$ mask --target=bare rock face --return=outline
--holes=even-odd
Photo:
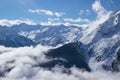
[[[112,67],[113,71],[118,72],[120,71],[120,48],[117,52],[117,56],[116,57],[113,61],[112,63]]]
[[[91,69],[90,69],[86,60],[86,57],[84,53],[85,53],[84,50],[84,48],[80,48],[81,45],[82,47],[82,43],[77,43],[79,42],[75,43],[71,43],[67,44],[55,49],[53,49],[46,53],[46,56],[49,58],[51,58],[51,60],[47,62],[40,64],[40,66],[46,68],[50,69],[56,66],[56,65],[63,66],[68,69],[69,68],[74,67],[72,66],[76,66],[76,67],[84,70],[91,71]],[[79,48],[79,52],[78,50]]]

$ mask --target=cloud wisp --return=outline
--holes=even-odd
[[[110,18],[110,16],[112,12],[113,11],[109,11],[104,8],[101,3],[101,0],[95,0],[95,1],[92,5],[92,10],[97,14],[95,20],[89,22],[88,26],[89,24],[89,26],[88,30],[86,30],[89,34],[89,31],[94,30],[94,28],[98,27],[99,25],[103,23]]]
[[[9,26],[9,27],[13,25],[18,25],[24,23],[30,25],[34,25],[37,24],[33,21],[29,19],[23,19],[25,20],[20,19],[12,20],[4,19],[0,19],[0,25],[5,26]]]
[[[53,16],[60,17],[64,15],[66,13],[62,12],[54,12],[50,10],[38,9],[28,9],[29,12],[39,14],[44,14],[48,16]]]
[[[81,23],[79,22],[86,23],[90,21],[88,19],[76,18],[78,19],[68,18],[64,18],[63,20],[67,22],[70,22]]]
[[[92,5],[93,12],[94,10],[97,15],[98,20],[99,19],[102,18],[103,20],[103,17],[108,16],[111,14],[111,11],[107,11],[101,4],[100,0],[96,0]]]
[[[86,9],[88,10],[81,10],[79,11],[79,15],[85,14],[88,15],[90,14],[90,10]]]

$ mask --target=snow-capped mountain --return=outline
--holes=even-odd
[[[120,70],[120,68],[119,66],[119,69],[118,68],[119,65],[120,67],[120,63],[119,58],[118,60],[119,56],[120,40],[120,11],[118,11],[114,13],[110,15],[110,16],[106,21],[101,24],[97,26],[94,26],[90,27],[86,30],[86,34],[84,34],[82,38],[80,40],[82,43],[88,46],[88,51],[89,49],[91,53],[92,51],[92,57],[90,63],[90,65],[96,69],[100,69],[103,68],[107,70],[111,70],[115,71],[115,69],[116,69],[119,70]],[[116,68],[115,67],[116,65]]]
[[[37,44],[39,44],[39,43],[43,45],[55,46],[60,44],[64,44],[69,42],[73,42],[77,40],[78,36],[81,37],[82,34],[81,31],[82,30],[81,27],[71,26],[57,25],[59,26],[47,26],[37,25],[33,25],[22,24],[18,25],[15,25],[11,27],[11,29],[16,31],[19,35],[26,37],[33,41]]]
[[[81,31],[82,30],[81,27],[71,26],[57,25],[59,26],[50,26],[34,25],[29,25],[24,23],[19,25],[14,25],[10,27],[4,26],[0,26],[1,33],[0,36],[1,34],[0,40],[1,38],[1,45],[3,45],[9,47],[13,47],[28,46],[32,45],[39,44],[50,46],[56,46],[60,44],[64,44],[66,43],[73,42],[77,41],[79,35],[80,38],[82,34]]]

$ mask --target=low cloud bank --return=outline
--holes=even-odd
[[[64,73],[62,72],[66,69],[65,68],[61,66],[57,66],[52,69],[53,70],[44,69],[38,66],[35,65],[38,65],[40,63],[48,61],[48,60],[44,54],[44,52],[49,50],[52,47],[43,46],[39,45],[35,47],[30,46],[32,47],[11,48],[7,48],[3,47],[4,49],[3,53],[1,50],[0,59],[0,80],[119,80],[120,78],[120,73],[113,73],[102,70],[92,71],[94,72],[89,72],[83,71],[75,67],[73,67],[69,69],[71,72],[70,74],[66,73]]]

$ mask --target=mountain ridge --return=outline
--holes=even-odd
[[[56,46],[61,44],[65,44],[69,42],[73,42],[76,41],[77,37],[78,39],[78,34],[79,36],[83,35],[81,33],[82,28],[81,27],[69,26],[60,25],[58,26],[49,26],[33,25],[21,24],[19,25],[14,25],[10,27],[4,27],[2,28],[7,28],[11,31],[8,32],[15,34],[19,34],[17,35],[22,36],[32,41],[36,44],[40,44],[50,46]],[[5,37],[4,35],[3,39]]]

